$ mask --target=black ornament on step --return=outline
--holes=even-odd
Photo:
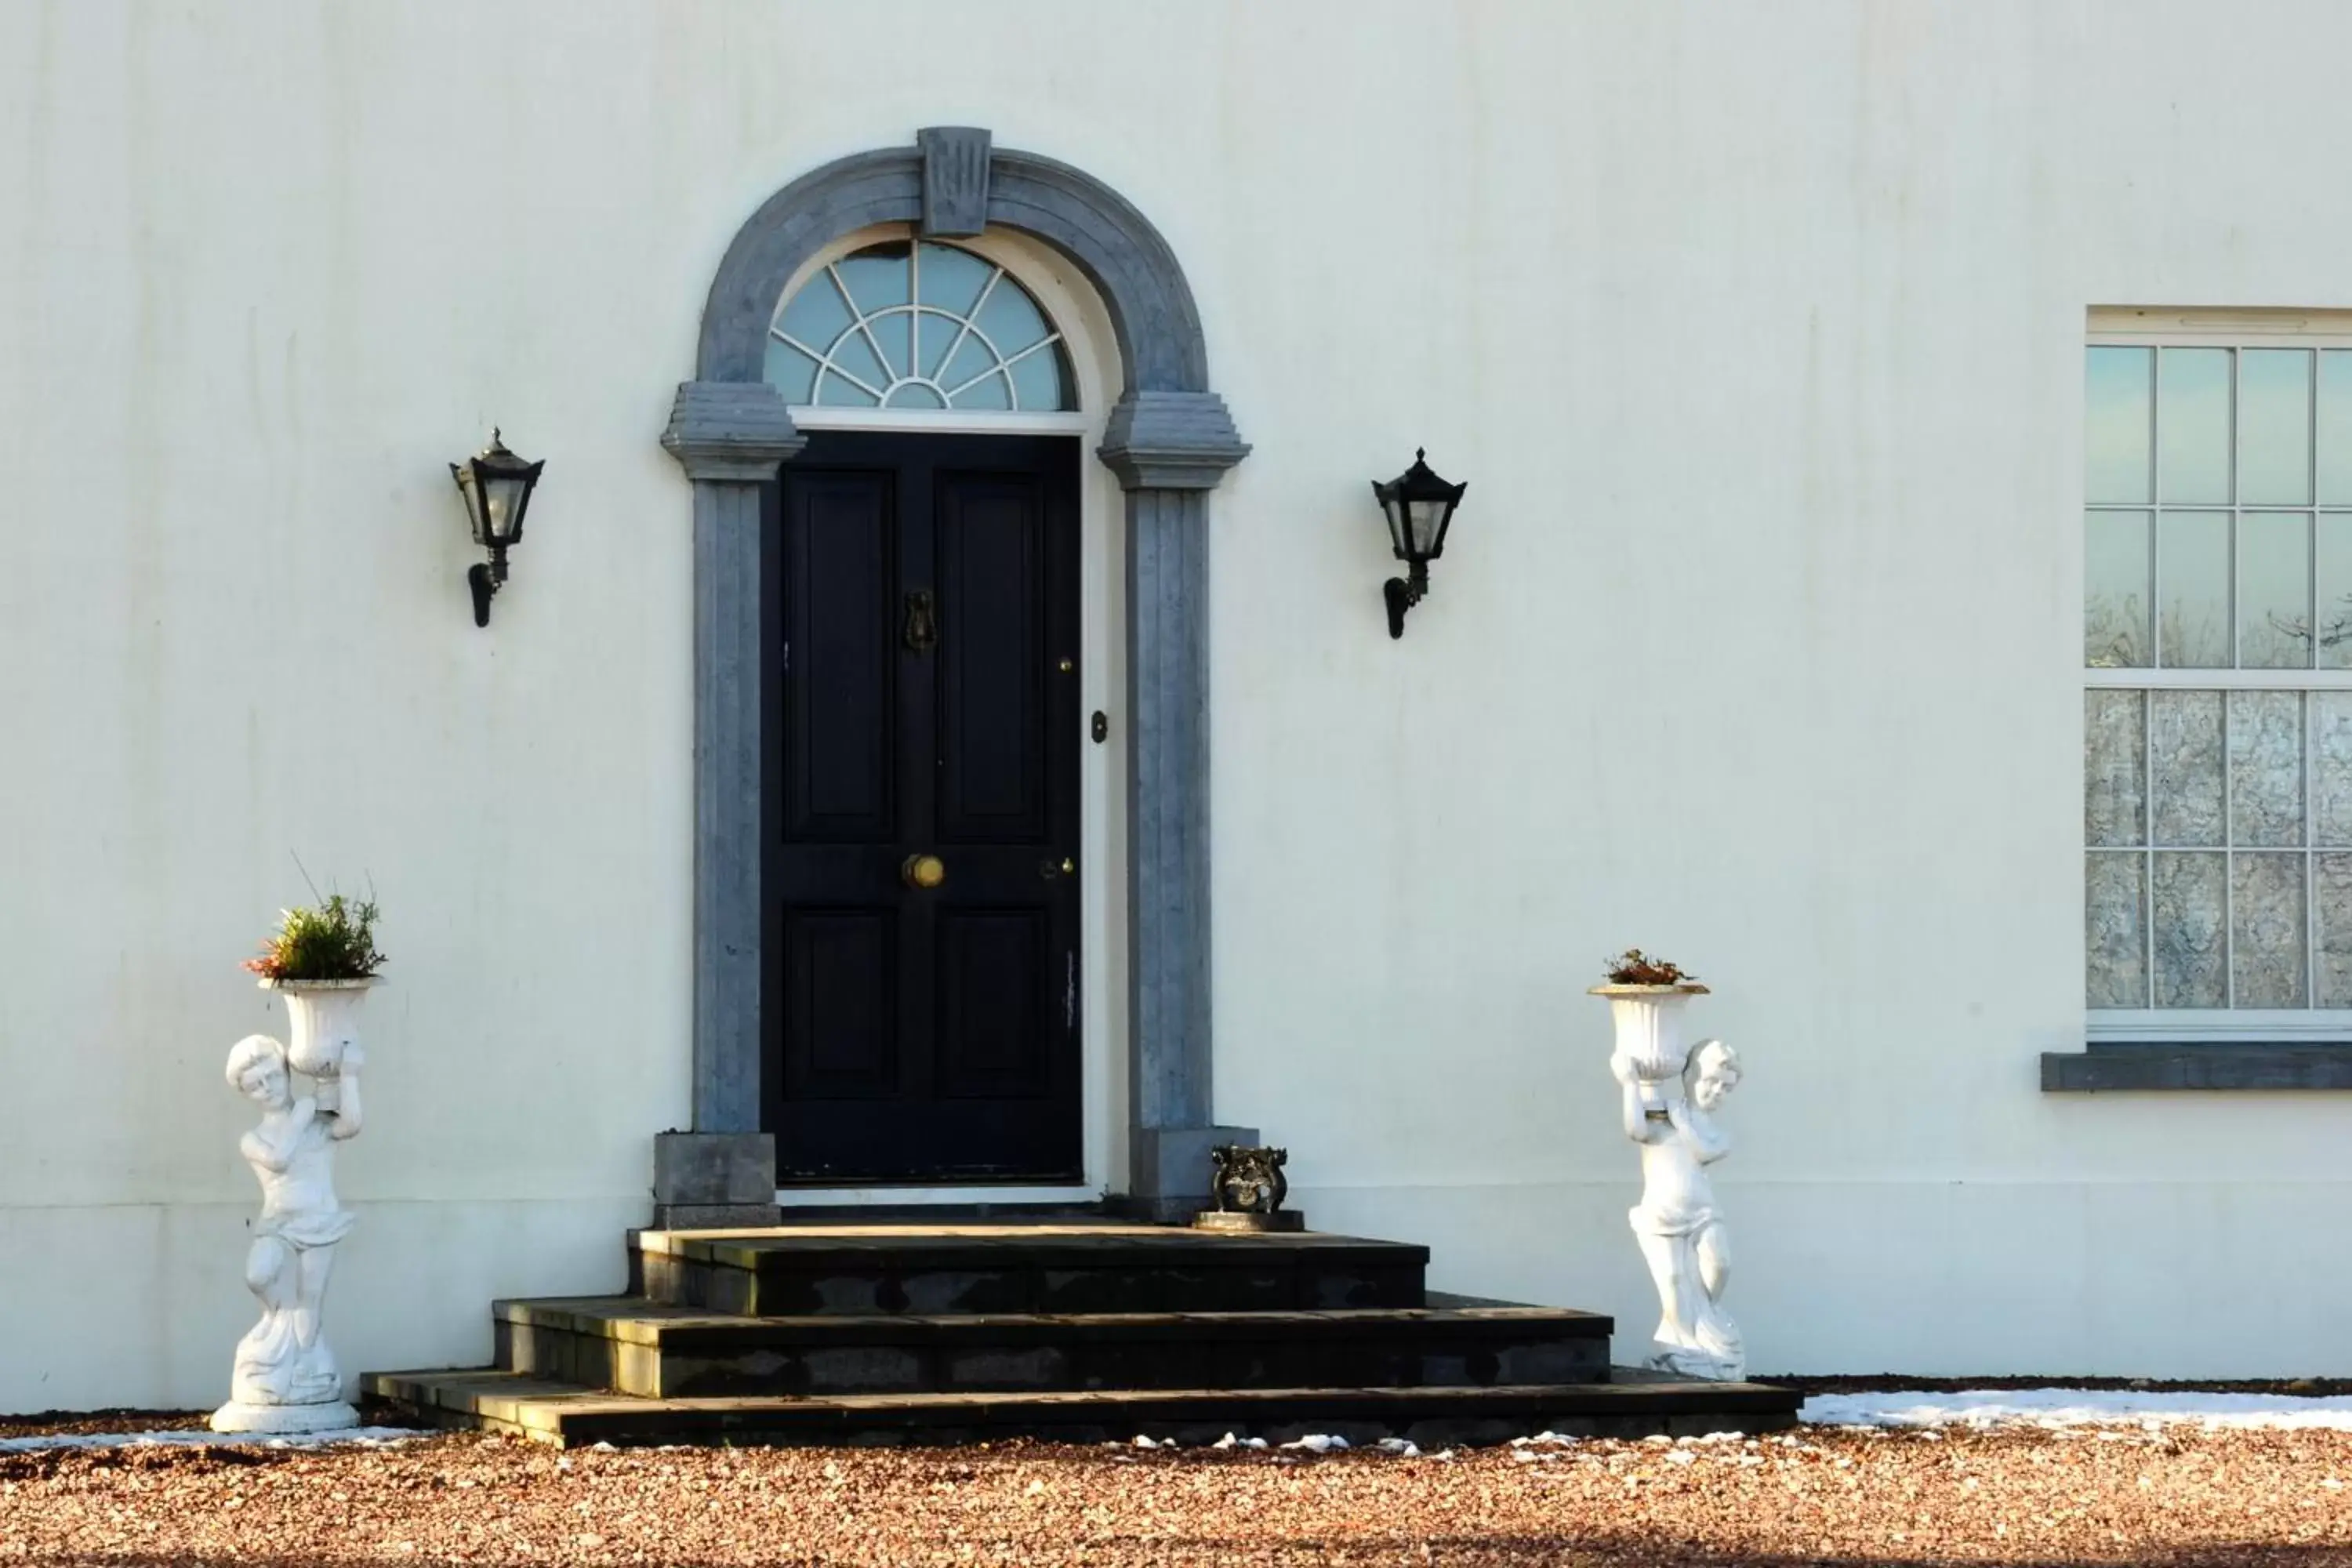
[[[1288,1191],[1283,1170],[1287,1159],[1286,1149],[1220,1144],[1211,1151],[1215,1173],[1212,1189],[1218,1212],[1271,1215],[1279,1211]]]

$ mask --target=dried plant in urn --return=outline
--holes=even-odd
[[[1694,994],[1706,994],[1708,989],[1676,963],[1645,953],[1638,948],[1629,948],[1622,955],[1604,961],[1608,986],[1672,987]],[[1595,987],[1596,994],[1604,988]]]

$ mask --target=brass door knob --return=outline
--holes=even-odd
[[[908,887],[919,890],[932,890],[944,883],[946,873],[944,862],[937,857],[928,854],[918,854],[908,857],[901,868],[902,879]]]

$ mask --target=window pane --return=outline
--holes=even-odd
[[[2257,854],[2232,858],[2232,910],[2231,958],[2235,1006],[2257,1008],[2301,1007],[2306,1005],[2305,978],[2307,936],[2305,897],[2305,858],[2299,855]]]
[[[2085,514],[2085,665],[2090,668],[2140,668],[2150,663],[2151,523],[2148,512],[2095,512]]]
[[[2323,514],[2316,518],[2315,656],[2319,668],[2352,668],[2352,515]]]
[[[970,251],[927,243],[921,247],[919,286],[922,303],[961,317],[968,315],[995,268]]]
[[[2229,694],[2229,752],[2231,843],[2242,846],[2286,847],[2303,844],[2304,762],[2300,693],[2289,691],[2239,691]]]
[[[2229,502],[2230,499],[2230,388],[2231,351],[2223,349],[2165,349],[2159,354],[2159,432],[2160,500],[2169,504]]]
[[[878,401],[876,396],[833,372],[828,371],[820,375],[814,402],[820,405],[836,406],[875,406]]]
[[[2152,692],[2151,744],[2153,769],[2153,843],[2170,847],[2218,847],[2223,844],[2223,734],[2221,693],[2212,691]]]
[[[909,247],[905,242],[891,242],[865,248],[840,259],[835,266],[860,312],[867,315],[894,305],[910,303]]]
[[[767,345],[763,379],[776,386],[786,404],[803,405],[811,402],[810,392],[817,363],[798,350],[772,337]]]
[[[2315,1005],[2322,1007],[2352,1007],[2352,855],[2321,855],[2314,857],[2318,944]]]
[[[2314,692],[2310,698],[2311,761],[2314,843],[2326,846],[2352,846],[2352,692]]]
[[[2305,349],[2250,349],[2241,353],[2239,402],[2239,500],[2242,504],[2306,504],[2310,494],[2310,439],[2312,351]]]
[[[2352,350],[2328,350],[2319,354],[2316,460],[2319,503],[2323,504],[2352,504]]]
[[[2228,668],[2231,664],[2230,586],[2231,563],[2229,514],[2219,512],[2163,513],[2158,522],[2158,569],[2162,597],[2159,626],[2161,663],[2168,668]]]
[[[2223,1007],[2228,1000],[2224,942],[2226,857],[2218,853],[2158,853],[2152,857],[2154,992],[2158,1007]]]
[[[776,318],[775,328],[817,354],[823,354],[853,320],[849,308],[829,273],[821,271],[794,294]]]
[[[2145,693],[2132,691],[2094,690],[2086,693],[2085,795],[2085,842],[2092,846],[2131,846],[2144,843],[2144,802],[2146,781]]]
[[[2297,512],[2242,513],[2239,525],[2238,616],[2240,667],[2253,668],[2310,668],[2310,525],[2308,514]]]
[[[974,322],[987,336],[995,353],[1007,359],[1045,338],[1049,331],[1041,311],[1027,293],[1009,278],[999,282],[980,307]]]
[[[2139,1008],[2147,1005],[2145,907],[2146,857],[2137,853],[2092,854],[2086,857],[2086,1001],[2094,1008]]]
[[[944,370],[945,362],[950,352],[959,346],[959,338],[963,335],[961,321],[946,316],[926,312],[920,316],[921,344],[918,358],[918,374],[937,379]]]
[[[2151,500],[2150,445],[2153,351],[2146,348],[2093,347],[2087,350],[2085,374],[2085,499],[2092,502],[2144,502]]]
[[[832,368],[835,373],[864,384],[872,395],[843,399],[826,395],[820,401],[873,404],[895,378],[878,360],[864,329],[846,335],[833,351]],[[835,377],[829,375],[825,379],[830,384]]]
[[[1075,407],[1075,400],[1069,395],[1066,357],[1058,342],[1038,350],[1011,367],[1019,408],[1031,411],[1064,411]]]

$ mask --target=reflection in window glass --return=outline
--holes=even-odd
[[[2306,668],[2311,667],[2311,547],[2309,517],[2303,512],[2245,512],[2239,518],[2238,631],[2241,668]]]
[[[2158,429],[2159,500],[2168,504],[2228,503],[2231,500],[2231,390],[2232,351],[2225,349],[2168,349],[2159,353]]]
[[[2085,515],[2085,665],[2091,668],[2139,668],[2150,664],[2149,627],[2152,604],[2151,518],[2147,511],[2092,511]]]
[[[2241,354],[2238,407],[2239,451],[2238,500],[2244,505],[2302,505],[2310,501],[2312,350],[2248,349]]]
[[[2231,663],[2231,517],[2227,512],[2165,512],[2158,519],[2158,554],[2162,598],[2159,609],[2160,663],[2168,668],[2228,668]]]
[[[2087,352],[2085,381],[2085,493],[2090,503],[2144,503],[2151,500],[2152,401],[2154,351],[2145,347],[2093,347]]]

